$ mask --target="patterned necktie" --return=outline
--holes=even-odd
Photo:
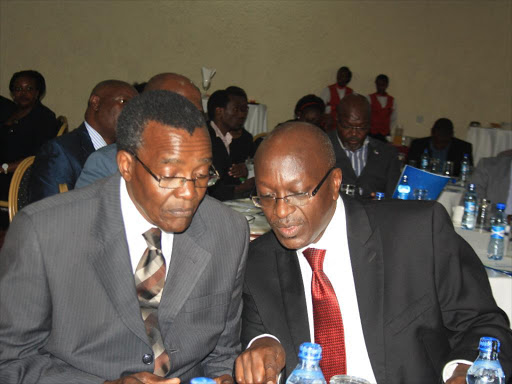
[[[323,266],[326,250],[311,248],[307,248],[303,253],[310,265],[313,273],[311,287],[313,306],[314,330],[315,342],[322,346],[322,358],[320,365],[326,380],[328,383],[333,375],[346,374],[347,370],[346,365],[346,358],[343,323],[339,306],[334,290],[328,278],[323,270]]]
[[[145,325],[146,332],[151,343],[154,354],[154,374],[163,377],[170,371],[170,360],[164,346],[159,327],[158,318],[158,309],[165,281],[165,260],[162,255],[161,246],[161,230],[157,228],[152,228],[143,234],[148,246],[140,260],[137,266],[135,274],[135,279],[137,295],[139,300],[142,317]]]

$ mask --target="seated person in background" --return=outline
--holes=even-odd
[[[16,104],[12,101],[0,95],[0,124],[1,124],[6,120],[13,114],[16,109]]]
[[[175,93],[164,91],[150,91],[136,97],[128,103],[119,116],[117,135],[119,173],[100,181],[89,187],[56,195],[30,205],[15,216],[0,255],[0,383],[169,384],[187,383],[193,377],[206,376],[218,379],[218,383],[231,384],[234,361],[240,351],[241,299],[249,237],[249,230],[245,217],[205,194],[211,173],[211,146],[203,115],[190,101]]]
[[[353,90],[346,85],[351,81],[352,73],[348,67],[344,66],[337,71],[337,82],[328,86],[321,91],[320,96],[323,100],[326,106],[325,111],[325,123],[326,131],[336,130],[336,107],[344,97],[353,93]]]
[[[412,141],[408,154],[408,161],[413,160],[419,165],[421,156],[424,152],[426,148],[430,158],[434,158],[439,160],[440,169],[443,169],[445,161],[451,161],[454,165],[454,176],[459,176],[462,162],[465,154],[468,154],[470,163],[473,166],[472,148],[472,144],[454,137],[454,127],[452,121],[446,118],[440,118],[434,124],[431,130],[431,136],[423,138],[416,139]]]
[[[334,152],[325,133],[306,123],[284,123],[272,131],[261,145],[255,157],[257,200],[273,230],[250,243],[243,294],[242,331],[242,347],[258,336],[269,333],[280,341],[267,337],[255,340],[236,361],[236,379],[238,383],[275,383],[277,373],[284,367],[284,378],[288,377],[298,362],[297,353],[302,342],[311,341],[323,345],[321,366],[327,383],[334,374],[346,374],[361,377],[372,383],[432,384],[441,382],[465,384],[466,371],[476,358],[480,336],[493,336],[501,341],[500,360],[508,379],[512,373],[512,332],[506,315],[495,303],[484,267],[472,248],[456,233],[444,208],[436,202],[398,201],[360,201],[338,195],[344,174],[335,165]]]
[[[16,109],[11,109],[11,113],[4,121],[0,121],[0,163],[3,167],[0,171],[0,200],[7,200],[9,187],[12,175],[20,162],[25,158],[36,154],[42,144],[56,135],[58,130],[58,122],[53,112],[41,103],[46,91],[45,79],[39,72],[31,70],[14,73],[10,81],[9,86],[13,100],[16,105]]]
[[[299,99],[296,105],[294,112],[295,116],[295,120],[300,121],[307,122],[317,126],[322,129],[324,129],[324,118],[325,104],[323,100],[319,97],[313,94],[309,94]]]
[[[118,172],[118,167],[116,159],[117,152],[117,148],[116,144],[111,144],[91,154],[87,160],[77,181],[75,187],[80,188],[91,184],[100,179],[114,174]],[[147,84],[145,83],[144,91],[159,90],[165,90],[174,92],[183,96],[193,103],[202,112],[202,104],[200,92],[196,86],[186,77],[175,73],[162,73],[152,77]]]
[[[496,157],[481,158],[472,175],[470,182],[475,184],[477,194],[478,198],[486,198],[490,200],[494,208],[496,203],[502,203],[506,204],[506,208],[505,212],[508,216],[512,214],[512,155],[509,150],[501,153]]]
[[[389,199],[391,197],[400,176],[400,162],[398,158],[398,151],[391,145],[372,138],[368,136],[370,125],[370,106],[368,101],[364,96],[357,94],[351,94],[343,99],[337,109],[338,113],[337,131],[327,132],[334,148],[336,159],[336,166],[342,170],[344,184],[352,184],[356,186],[356,191],[362,187],[362,196],[367,197],[373,196],[375,192],[384,192]]]
[[[137,91],[129,84],[118,80],[107,80],[101,82],[94,87],[89,97],[84,122],[76,129],[64,135],[49,141],[43,145],[37,154],[33,166],[30,181],[30,201],[34,202],[46,197],[59,193],[59,184],[66,184],[69,191],[73,189],[85,163],[90,154],[99,149],[114,142],[116,138],[116,127],[118,116],[127,102],[137,95]]]
[[[253,135],[244,128],[248,113],[248,100],[246,92],[243,89],[236,86],[231,86],[225,89],[231,102],[232,110],[232,115],[234,116],[239,115],[238,123],[234,124],[234,128],[229,131],[232,137],[230,145],[230,156],[233,167],[244,163],[249,158],[253,158],[255,150]],[[233,175],[237,173],[233,170],[231,172]]]
[[[236,137],[243,128],[247,115],[247,98],[238,92],[219,90],[213,93],[208,100],[208,129],[212,140],[213,162],[220,176],[220,180],[208,190],[210,195],[222,201],[247,196],[254,187],[253,177],[243,181],[249,174],[244,160],[253,155],[254,145],[246,145],[245,141],[239,141]]]
[[[375,83],[377,92],[369,95],[368,97],[371,107],[371,113],[370,136],[379,140],[387,142],[386,136],[390,135],[391,129],[395,125],[397,116],[396,101],[393,97],[386,92],[389,84],[389,77],[383,74],[381,74],[376,77]]]

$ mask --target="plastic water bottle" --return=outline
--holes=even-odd
[[[190,380],[190,384],[213,384],[217,383],[213,379],[205,377],[197,377]]]
[[[423,170],[428,170],[430,161],[428,150],[426,147],[423,153],[420,158],[420,168]]]
[[[381,192],[376,192],[374,200],[384,200],[385,196],[385,193]]]
[[[488,247],[487,255],[488,259],[499,260],[503,259],[504,253],[504,242],[506,222],[504,215],[504,211],[506,206],[502,203],[498,203],[496,206],[497,210],[496,216],[494,218],[493,223],[491,229],[491,235]]]
[[[468,384],[505,384],[505,376],[501,365],[498,359],[498,355],[500,348],[500,343],[498,339],[490,337],[481,337],[479,345],[479,355],[473,364],[469,369],[467,373],[466,380]]]
[[[408,179],[407,175],[403,175],[402,179],[397,189],[398,193],[398,199],[407,200],[408,200],[411,189],[410,185],[408,183],[407,179]]]
[[[477,210],[477,196],[475,190],[475,184],[469,184],[468,189],[465,195],[464,202],[464,212],[462,220],[462,229],[473,230],[475,226]]]
[[[469,155],[465,153],[462,161],[461,164],[460,176],[461,184],[464,186],[469,179],[470,174],[470,170]]]
[[[299,363],[288,378],[285,384],[327,384],[319,365],[322,355],[322,350],[320,344],[310,343],[303,343],[300,347],[298,356],[299,358]]]

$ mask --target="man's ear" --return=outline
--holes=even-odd
[[[333,174],[332,179],[333,189],[332,187],[333,193],[333,197],[335,201],[338,198],[340,191],[342,180],[342,172],[340,168],[335,168],[332,172]]]
[[[127,183],[131,180],[134,170],[134,164],[135,160],[133,156],[129,152],[123,150],[119,150],[116,157],[119,171],[120,171],[121,175]]]
[[[90,96],[88,105],[95,111],[98,111],[99,109],[100,102],[100,98],[98,95],[94,95],[94,94]]]

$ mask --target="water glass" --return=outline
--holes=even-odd
[[[353,184],[346,184],[342,183],[341,186],[341,192],[349,196],[355,196],[356,188],[357,187]]]
[[[414,200],[429,200],[428,197],[428,190],[424,188],[420,187],[416,189],[413,191]]]
[[[431,164],[431,172],[434,173],[440,173],[441,169],[440,168],[440,160],[436,158],[431,158],[430,162]]]
[[[443,174],[446,176],[453,176],[454,167],[454,163],[451,161],[446,161],[444,165]]]
[[[330,384],[370,384],[367,380],[358,377],[345,375],[334,375],[330,380]]]

